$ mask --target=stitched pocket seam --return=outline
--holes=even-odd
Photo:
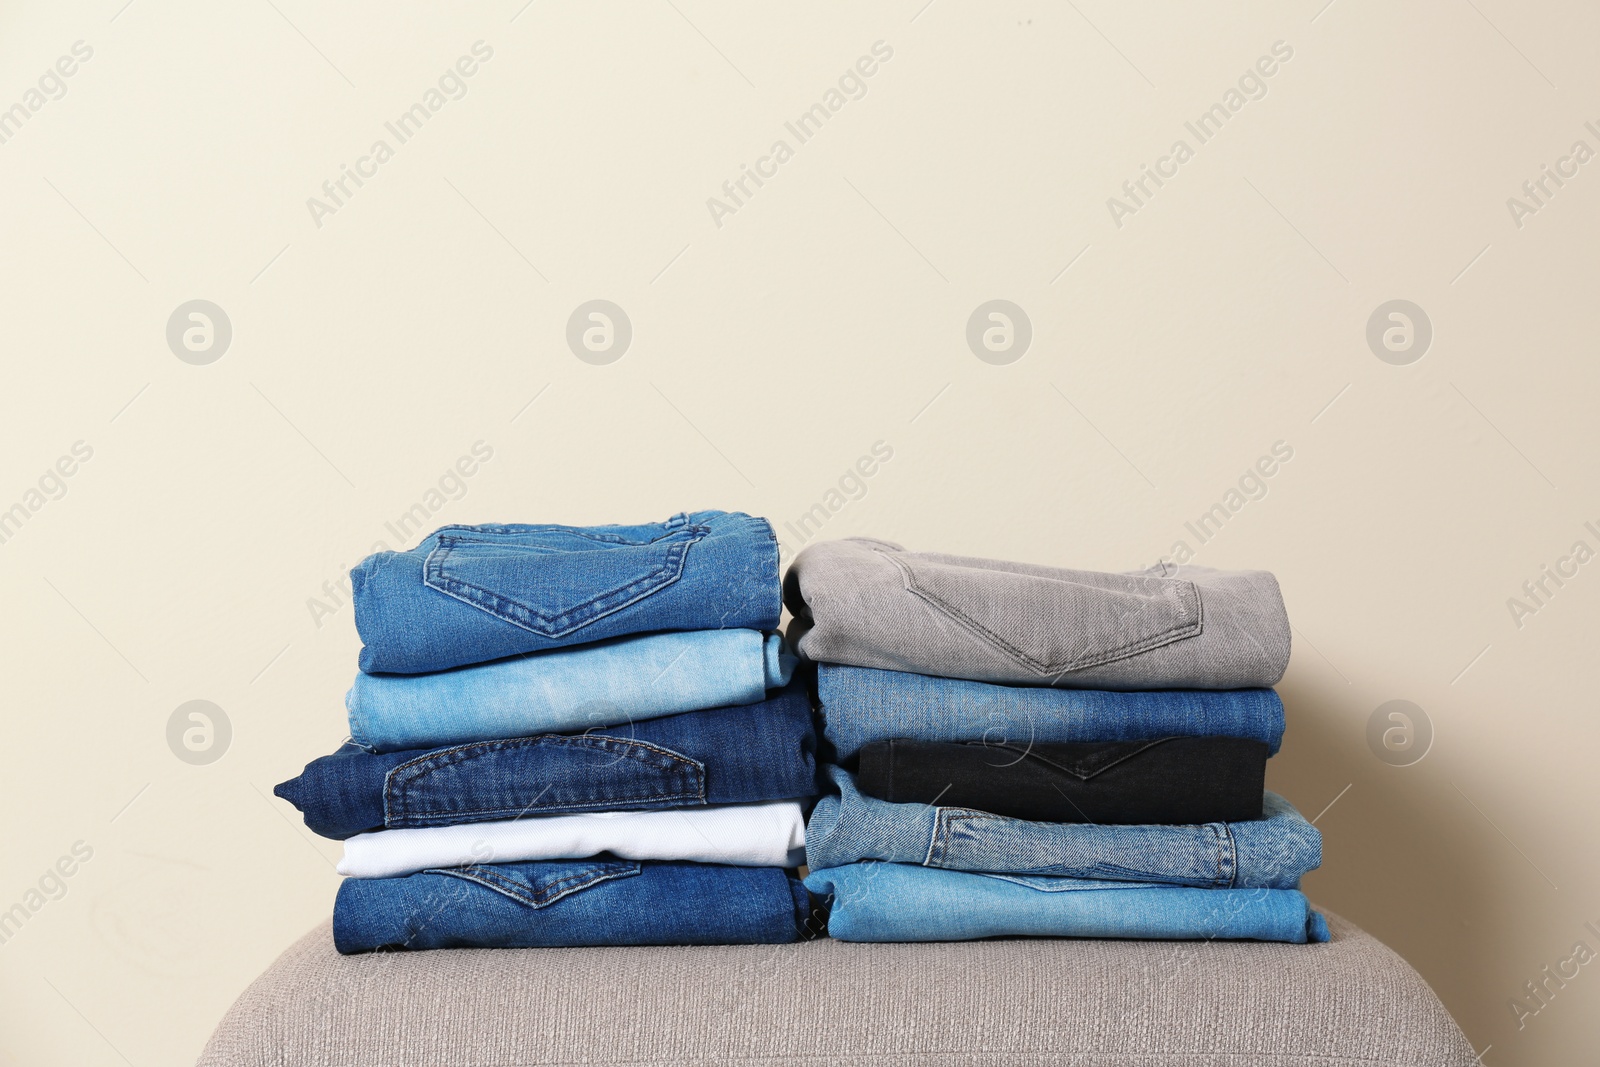
[[[544,746],[577,748],[589,752],[610,752],[642,764],[664,777],[686,773],[693,782],[688,788],[644,791],[627,794],[619,792],[599,800],[578,802],[559,806],[568,811],[615,808],[617,804],[685,799],[706,803],[705,764],[666,748],[643,741],[599,735],[560,736],[542,735],[534,738],[470,743],[428,753],[393,768],[385,775],[384,795],[385,825],[390,828],[412,824],[411,820],[428,821],[466,815],[512,812],[525,815],[536,805],[469,808],[436,808],[415,796],[432,772],[448,769],[454,770],[499,753]],[[665,762],[651,766],[651,761],[642,758],[645,752]],[[541,813],[556,813],[556,806],[540,809]]]
[[[1042,675],[1062,674],[1119,661],[1194,636],[1203,630],[1203,604],[1192,582],[1174,579],[1180,600],[1187,599],[1193,603],[1193,619],[1181,619],[1165,631],[1118,647],[1099,649],[1086,653],[1067,663],[1044,663],[1026,653],[963,611],[920,586],[911,570],[901,559],[890,553],[881,553],[900,569],[905,589],[1004,655]]]
[[[494,536],[480,536],[486,534],[516,536],[549,532],[560,532],[601,544],[630,547],[646,547],[659,542],[688,527],[687,513],[681,513],[660,524],[663,532],[660,536],[643,540],[634,540],[614,534],[603,533],[593,529],[552,524],[514,526],[490,524],[470,525],[448,525],[440,528],[434,533],[473,543],[496,544],[507,543]]]
[[[530,892],[527,888],[483,865],[458,868],[432,868],[422,873],[439,874],[470,881],[535,908],[542,908],[567,896],[602,882],[639,874],[641,869],[637,863],[626,864],[619,863],[587,867],[570,875],[543,883],[537,892]]]
[[[673,584],[681,578],[689,548],[704,538],[710,531],[706,526],[683,526],[671,533],[688,533],[693,536],[665,545],[665,558],[654,569],[619,587],[601,592],[556,614],[545,612],[496,591],[444,573],[444,568],[455,548],[462,544],[499,544],[503,542],[442,534],[424,561],[423,581],[426,586],[528,631],[550,638],[562,637],[635,604]],[[661,542],[654,541],[640,545],[622,542],[627,547],[650,547]]]

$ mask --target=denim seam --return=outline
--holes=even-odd
[[[688,525],[687,513],[680,513],[659,524],[665,532],[661,536],[640,541],[622,537],[618,535],[601,533],[592,529],[554,524],[535,524],[519,526],[500,524],[454,524],[441,527],[434,532],[434,536],[446,535],[448,531],[462,531],[465,535],[488,533],[516,535],[557,531],[600,543],[633,547],[642,547],[657,543],[665,537]],[[472,536],[459,536],[458,540],[473,540]],[[497,540],[491,539],[479,543],[502,543]]]
[[[1230,888],[1234,880],[1231,873],[1224,883],[1225,859],[1224,842],[1227,832],[1225,824],[1219,834],[1216,823],[1206,824],[1212,836],[1214,851],[1214,872],[1211,879],[1213,886],[1217,888]]]
[[[706,803],[705,765],[669,749],[643,741],[599,735],[580,735],[576,738],[542,734],[539,738],[469,743],[431,752],[391,769],[386,773],[383,798],[385,826],[393,826],[392,820],[448,816],[456,814],[483,814],[513,810],[508,807],[442,809],[427,807],[413,808],[408,805],[409,794],[435,769],[458,768],[478,758],[509,750],[509,746],[525,747],[528,740],[605,751],[621,747],[619,756],[632,758],[642,763],[636,751],[642,749],[677,764],[651,768],[665,774],[675,772],[692,774],[695,784],[691,790],[661,790],[599,800],[578,802],[567,807],[613,807],[619,802],[691,799]],[[401,773],[412,768],[431,764],[428,770],[403,782],[396,781]],[[591,738],[601,744],[588,745],[581,742]],[[531,804],[519,809],[523,814],[531,808]],[[553,736],[557,739],[554,743],[545,739]],[[449,758],[465,753],[462,759]]]
[[[1194,615],[1192,621],[1181,622],[1150,638],[1087,655],[1065,665],[1039,662],[957,608],[919,587],[909,568],[892,554],[882,552],[901,572],[905,589],[1010,658],[1040,674],[1066,673],[1116,662],[1198,635],[1203,631],[1203,602],[1192,582],[1181,581],[1194,598]]]
[[[454,548],[441,538],[441,543],[427,556],[424,583],[429,587],[460,600],[523,628],[532,628],[512,616],[519,611],[534,620],[553,629],[574,614],[591,608],[602,601],[615,596],[630,596],[649,587],[653,593],[671,582],[660,583],[656,580],[671,572],[675,561],[680,574],[685,553],[679,550],[687,546],[678,542],[667,549],[676,555],[676,560],[670,559],[636,580],[572,606],[560,615],[551,616],[513,600],[496,591],[438,572]],[[606,610],[608,615],[643,598],[634,595],[633,599]],[[482,595],[487,603],[461,595],[457,590],[463,590]]]
[[[784,601],[781,568],[781,552],[775,532],[770,523],[766,519],[757,517],[753,520],[766,532],[767,546],[770,550],[770,565],[768,569],[770,579],[763,575],[762,585],[774,593],[776,600],[776,612],[771,613],[775,619],[781,617]]]
[[[423,585],[520,628],[547,637],[562,637],[633,605],[680,581],[687,559],[688,549],[710,533],[709,526],[684,526],[682,530],[696,534],[692,538],[665,546],[669,558],[650,572],[616,589],[608,590],[552,616],[497,592],[442,573],[442,568],[457,543],[495,543],[443,535],[424,561]]]
[[[506,621],[524,628],[533,629],[528,620],[532,620],[552,631],[548,636],[559,636],[629,606],[671,584],[681,575],[689,542],[674,543],[667,548],[668,558],[652,571],[627,584],[597,595],[553,616],[497,592],[442,573],[442,569],[458,540],[442,538],[425,562],[425,584],[436,590],[465,601]],[[625,598],[622,602],[598,611],[593,611],[598,605],[618,597]],[[576,615],[593,615],[585,622],[579,622],[562,629]],[[468,591],[482,595],[485,603],[462,595],[457,591]],[[673,576],[666,581],[659,580],[668,575]]]
[[[942,857],[948,849],[948,826],[947,815],[951,809],[934,807],[934,825],[930,836],[929,845],[922,863],[923,866],[936,866],[934,860],[936,852]]]
[[[591,867],[568,876],[543,883],[537,892],[528,892],[521,886],[481,865],[458,868],[431,868],[422,873],[440,874],[473,882],[539,909],[566,896],[599,883],[640,873],[640,866],[636,863],[626,864],[618,863]]]
[[[710,526],[700,525],[680,524],[666,529],[660,536],[643,540],[635,540],[613,535],[600,534],[585,530],[551,525],[532,527],[526,530],[504,531],[515,535],[554,531],[568,533],[595,543],[619,547],[648,547],[660,544],[668,538],[681,532],[694,533],[696,541],[712,533]],[[485,528],[480,526],[443,527],[433,535],[442,539],[471,544],[504,546],[559,555],[571,550],[523,544],[485,535]],[[460,533],[446,532],[452,530],[464,531]]]
[[[386,815],[385,827],[391,829],[420,828],[490,820],[483,818],[464,819],[460,816],[506,816],[575,814],[587,811],[605,811],[630,810],[618,808],[619,804],[651,803],[675,800],[697,800],[700,804],[691,806],[705,806],[706,802],[698,794],[686,793],[661,793],[596,801],[584,801],[537,809],[530,805],[495,807],[426,810],[403,813],[392,820]]]
[[[974,822],[997,821],[1009,821],[1003,817],[974,809],[955,807],[941,807],[935,809],[937,813],[937,824],[944,835],[944,851],[948,851],[950,837],[954,834],[957,821]]]

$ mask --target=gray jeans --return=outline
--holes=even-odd
[[[1290,628],[1278,585],[1272,573],[1164,565],[1132,573],[1093,572],[906,550],[886,541],[852,538],[814,544],[796,557],[784,580],[785,601],[796,618],[789,631],[790,644],[810,660],[1007,684],[1122,690],[1185,688],[1224,689],[1272,686],[1283,676],[1290,654]]]

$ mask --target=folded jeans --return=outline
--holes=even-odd
[[[337,951],[348,954],[384,949],[641,945],[780,944],[812,939],[819,929],[813,899],[798,879],[780,867],[736,867],[680,862],[633,862],[600,859],[572,862],[489,864],[426,871],[399,878],[343,880],[334,903],[333,932]]]
[[[384,830],[348,838],[337,873],[356,878],[392,878],[431,868],[562,859],[583,859],[606,853],[621,860],[677,860],[750,867],[797,867],[804,862],[804,817],[799,802],[785,802],[640,812],[609,812],[544,816],[415,829]]]
[[[832,765],[823,769],[839,791],[817,801],[807,825],[806,857],[812,869],[840,867],[868,859],[962,871],[1048,875],[1081,879],[1140,882],[1208,888],[1297,888],[1303,875],[1321,864],[1321,834],[1278,794],[1264,793],[1262,819],[1235,823],[1116,826],[1025,821],[957,807],[889,803],[860,793],[850,772]]]
[[[1132,692],[1019,687],[886,670],[824,664],[817,667],[817,689],[825,738],[831,745],[837,762],[851,763],[863,745],[892,739],[1025,745],[1033,743],[1144,740],[1173,736],[1223,736],[1258,740],[1276,753],[1285,727],[1282,700],[1270,689],[1202,690],[1186,689]]]
[[[785,602],[796,619],[790,633],[799,653],[810,660],[1002,683],[1114,690],[1255,688],[1275,685],[1288,665],[1291,634],[1278,583],[1271,573],[1163,565],[1131,573],[1104,573],[933,553],[910,552],[893,543],[864,538],[815,543],[796,556],[784,579]]]
[[[720,629],[627,637],[578,648],[545,652],[451,671],[417,675],[358,675],[346,697],[351,737],[359,746],[381,752],[603,727],[706,708],[760,702],[768,690],[788,683],[794,664],[780,637],[746,629]]]
[[[859,752],[858,786],[864,794],[895,803],[942,804],[1024,820],[1109,824],[1197,824],[1260,819],[1268,747],[1260,741],[1226,737],[1172,737],[1140,741],[988,744],[983,742],[948,743],[895,739],[871,743]]]
[[[440,826],[517,817],[595,811],[642,810],[763,802],[817,794],[811,702],[803,684],[796,680],[759,703],[687,712],[573,734],[548,734],[375,754],[352,742],[308,764],[302,774],[275,787],[275,794],[299,807],[311,831],[337,840],[374,830]]]
[[[368,673],[423,673],[644,632],[735,628],[769,630],[777,626],[781,609],[777,542],[768,521],[740,513],[701,511],[657,523],[580,527],[551,524],[499,524],[441,527],[410,550],[378,552],[351,569],[355,624],[364,643],[358,663]]]
[[[892,863],[869,862],[811,871],[804,883],[813,894],[831,898],[829,934],[838,940],[870,942],[952,941],[1005,936],[1063,936],[1102,938],[1255,940],[1300,943],[1329,941],[1328,925],[1299,891],[1284,889],[1207,889],[1010,874],[968,873]]]

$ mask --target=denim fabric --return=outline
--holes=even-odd
[[[870,862],[812,871],[804,882],[813,894],[832,898],[828,933],[838,940],[872,942],[952,941],[1005,936],[1062,936],[1104,938],[1257,940],[1299,943],[1329,941],[1328,925],[1299,891],[1283,889],[1207,889],[1010,874],[977,874],[890,863]]]
[[[793,800],[769,803],[655,811],[605,812],[544,816],[415,829],[384,830],[348,838],[337,872],[348,877],[387,878],[434,868],[594,857],[603,853],[620,860],[677,860],[747,867],[797,867],[804,862],[804,818],[801,805]]]
[[[800,881],[781,868],[743,868],[691,863],[593,860],[574,862],[530,862],[432,870],[399,878],[343,880],[334,904],[333,931],[337,951],[348,954],[384,948],[517,947],[744,944],[790,943],[814,937],[813,901]]]
[[[362,746],[378,752],[517,737],[546,732],[578,731],[724,705],[750,704],[763,700],[767,690],[788,683],[794,664],[780,637],[743,629],[722,629],[628,637],[575,649],[554,651],[428,675],[358,675],[346,698],[351,738]]]
[[[688,712],[580,734],[551,734],[438,748],[375,754],[352,742],[308,764],[302,774],[277,786],[274,793],[302,810],[308,829],[336,840],[371,830],[430,827],[534,815],[726,805],[813,796],[818,793],[810,697],[798,680],[757,704]]]
[[[637,633],[730,628],[774,629],[781,611],[777,543],[768,521],[738,513],[704,511],[638,526],[487,525],[442,527],[408,552],[377,552],[351,571],[355,621],[364,645],[358,664],[363,672],[423,673]]]
[[[1290,628],[1277,582],[1270,573],[1166,565],[1121,575],[931,553],[909,552],[891,542],[852,538],[812,545],[796,556],[785,577],[785,600],[797,623],[790,633],[800,654],[811,660],[1003,683],[1117,690],[1193,688],[1228,689],[1272,686],[1281,678],[1290,657]]]
[[[1283,705],[1272,689],[1115,692],[1007,686],[900,672],[822,664],[816,670],[825,736],[842,762],[852,760],[864,744],[896,738],[919,740],[1024,745],[1033,742],[1145,740],[1169,736],[1227,736],[1259,740],[1277,752],[1284,728]]]
[[[850,773],[832,765],[824,770],[840,792],[819,799],[807,825],[806,860],[813,869],[840,867],[863,860],[879,860],[953,870],[1062,876],[1071,878],[1154,883],[1205,888],[1297,888],[1303,875],[1321,864],[1321,835],[1284,798],[1266,791],[1261,820],[1191,825],[1110,826],[1022,821],[962,808],[884,802],[860,793]]]
[[[1007,744],[933,742],[896,739],[864,745],[858,756],[857,784],[864,794],[886,801],[905,804],[941,804],[1024,820],[1129,825],[1234,822],[1261,819],[1267,749],[1260,741],[1227,737],[1174,737],[1140,741]]]

